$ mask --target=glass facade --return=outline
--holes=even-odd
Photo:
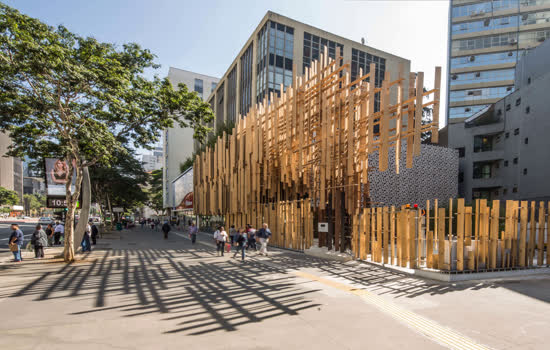
[[[359,78],[359,75],[361,68],[364,75],[370,72],[370,64],[373,63],[376,65],[375,87],[380,87],[385,75],[386,63],[386,59],[365,52],[354,48],[352,48],[351,73],[351,81],[354,81]],[[380,94],[376,92],[375,99],[375,112],[378,112],[380,109]]]
[[[245,116],[247,114],[252,103],[252,92],[253,50],[253,41],[243,54],[240,59],[240,84],[239,89],[240,95],[239,108],[239,112],[241,116]]]
[[[452,86],[456,85],[471,84],[482,83],[496,81],[514,80],[515,71],[512,67],[511,69],[505,69],[488,71],[472,72],[468,73],[452,74],[450,84]]]
[[[194,91],[198,93],[202,100],[203,96],[203,81],[204,80],[195,78],[194,83]]]
[[[550,0],[487,0],[463,5],[451,0],[450,22],[448,96],[448,119],[467,118],[489,105],[488,99],[501,98],[513,91],[514,67],[518,60],[530,50],[550,38],[550,9],[535,6],[550,5]],[[462,85],[478,84],[476,89],[464,89]],[[464,107],[465,102],[472,102]]]
[[[306,68],[311,66],[311,62],[320,58],[321,53],[323,53],[326,46],[330,58],[335,59],[337,54],[343,53],[343,45],[307,32],[304,32],[303,59],[303,66],[302,73],[305,74]]]
[[[237,113],[236,109],[237,105],[236,101],[237,97],[236,95],[237,91],[237,66],[235,65],[228,75],[227,80],[228,87],[227,106],[227,121],[231,122],[235,122]]]
[[[269,98],[270,93],[275,93],[280,96],[281,83],[284,88],[292,84],[293,59],[294,41],[294,28],[272,21],[268,21],[258,34],[257,67],[256,96],[256,100],[259,104],[266,96]]]

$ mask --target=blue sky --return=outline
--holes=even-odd
[[[127,42],[136,42],[149,49],[158,56],[157,61],[163,66],[156,72],[160,76],[166,76],[169,65],[213,76],[221,77],[266,12],[270,10],[359,42],[365,36],[368,45],[411,60],[411,70],[426,72],[425,86],[431,87],[433,83],[433,69],[439,64],[446,73],[448,17],[448,1],[380,1],[358,0],[292,0],[261,1],[241,0],[227,1],[135,0],[0,0],[28,15],[38,18],[50,25],[62,24],[80,35],[93,36],[99,40],[119,44]],[[443,99],[440,120],[444,120],[445,103]],[[441,97],[445,97],[445,80],[443,80]]]

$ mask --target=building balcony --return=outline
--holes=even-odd
[[[471,184],[473,185],[470,187],[479,189],[480,188],[492,188],[501,187],[503,182],[502,178],[494,176],[493,177],[487,178],[473,178]]]
[[[490,151],[480,152],[476,152],[472,153],[472,157],[471,157],[473,162],[489,161],[493,161],[500,160],[504,159],[504,151],[502,150],[492,150]]]

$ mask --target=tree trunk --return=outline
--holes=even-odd
[[[74,255],[75,251],[74,246],[74,220],[76,204],[79,197],[82,178],[82,169],[80,166],[80,161],[77,159],[76,170],[76,174],[75,189],[74,193],[71,193],[71,188],[74,168],[73,163],[73,159],[69,157],[67,160],[69,164],[69,172],[67,180],[66,189],[67,213],[65,220],[64,247],[64,261],[69,263],[74,261]]]
[[[91,187],[89,174],[88,167],[84,167],[82,173],[83,173],[81,186],[82,200],[80,213],[80,217],[77,225],[75,229],[74,238],[74,242],[81,242],[85,231],[86,226],[88,223],[89,214],[91,203]]]
[[[110,229],[112,232],[113,227],[114,217],[112,210],[109,194],[107,192],[106,197],[107,195],[107,201],[110,217]]]

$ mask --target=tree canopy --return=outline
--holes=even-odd
[[[97,164],[109,166],[119,154],[131,147],[148,148],[159,139],[160,131],[177,123],[182,127],[190,127],[195,130],[194,137],[201,141],[210,130],[206,126],[214,117],[209,105],[201,100],[196,93],[189,92],[183,83],[176,90],[168,80],[155,77],[149,80],[144,74],[146,70],[158,68],[154,54],[134,43],[118,45],[100,42],[92,37],[83,37],[73,33],[63,26],[51,27],[0,2],[0,128],[8,131],[13,143],[8,154],[12,156],[37,158],[52,156],[65,159],[68,164],[68,180],[66,186],[67,207],[65,261],[74,261],[73,224],[74,213],[85,168]],[[75,191],[71,191],[73,169],[76,170]]]
[[[149,193],[149,207],[156,211],[158,214],[162,212],[164,208],[163,201],[163,168],[158,170],[152,170],[151,175]]]
[[[15,205],[19,204],[19,199],[18,195],[15,191],[7,189],[3,187],[0,187],[0,205]]]

